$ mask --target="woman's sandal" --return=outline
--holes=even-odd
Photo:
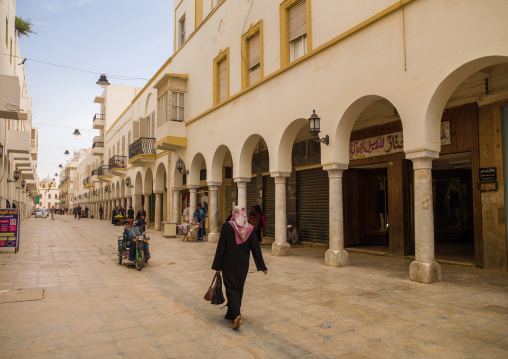
[[[242,321],[241,316],[238,316],[234,321],[232,329],[234,330],[238,330],[238,329],[242,323]]]

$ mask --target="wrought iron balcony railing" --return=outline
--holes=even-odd
[[[97,169],[92,170],[91,175],[92,176],[98,176],[99,174],[99,168],[95,168]]]
[[[103,120],[105,119],[104,114],[95,114],[93,119],[94,123],[96,120]]]
[[[150,155],[155,154],[155,138],[151,138],[141,137],[132,143],[129,147],[129,159],[131,159],[136,156],[142,154],[146,155]]]
[[[95,136],[93,140],[93,144],[92,148],[100,147],[104,147],[104,137],[102,136]]]
[[[98,169],[98,176],[109,176],[111,175],[109,171],[108,165],[101,165]]]
[[[125,156],[115,155],[109,159],[109,170],[113,169],[114,168],[126,168],[127,162],[127,157]]]
[[[83,184],[84,186],[91,183],[91,181],[90,177],[88,177],[83,180]]]

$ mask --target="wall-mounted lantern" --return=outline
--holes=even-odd
[[[319,142],[323,143],[327,145],[329,144],[329,137],[327,134],[324,138],[320,139],[319,137],[320,129],[320,118],[315,112],[313,109],[313,113],[309,119],[308,118],[309,124],[309,131],[311,135],[312,135],[315,142]]]
[[[176,163],[176,167],[179,172],[179,173],[184,174],[189,174],[189,171],[187,170],[183,172],[182,171],[184,167],[183,159],[182,161],[180,157],[179,157]]]

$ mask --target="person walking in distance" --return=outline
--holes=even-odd
[[[226,314],[225,319],[233,321],[233,329],[237,330],[242,323],[242,319],[240,310],[242,301],[244,287],[249,268],[250,253],[252,252],[255,264],[258,271],[262,271],[266,275],[267,271],[254,227],[247,220],[247,216],[245,208],[237,206],[232,210],[232,220],[223,224],[213,263],[211,268],[218,272],[222,271],[226,293],[228,310]]]
[[[99,210],[99,215],[101,221],[103,218],[103,209],[102,205],[100,205]]]
[[[78,204],[77,208],[76,208],[78,219],[79,220],[81,219],[82,213],[81,215],[82,207]]]

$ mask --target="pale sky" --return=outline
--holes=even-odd
[[[172,54],[173,26],[173,0],[16,0],[16,14],[24,19],[30,19],[34,25],[32,30],[37,33],[20,39],[21,55],[28,59],[25,64],[28,94],[33,100],[33,123],[39,130],[38,175],[41,180],[48,175],[53,178],[55,173],[60,174],[59,164],[64,165],[68,158],[63,151],[92,146],[92,138],[99,134],[99,130],[92,130],[93,116],[99,112],[99,105],[92,102],[103,91],[96,83],[100,74],[88,73],[40,63],[34,60],[100,73],[149,79]],[[146,80],[118,80],[108,76],[109,82],[130,86],[141,87],[146,84]],[[83,134],[76,138],[72,134],[76,127]],[[43,125],[61,126],[69,128],[52,127]]]

